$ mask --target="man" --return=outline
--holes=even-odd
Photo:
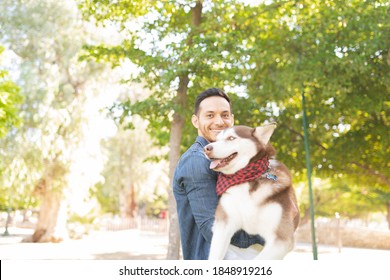
[[[216,141],[217,135],[224,129],[233,126],[234,122],[234,117],[231,110],[231,103],[229,98],[222,90],[215,88],[210,88],[199,95],[196,100],[194,114],[192,117],[192,123],[198,131],[198,135],[194,144],[182,155],[176,168],[173,180],[173,191],[176,199],[179,222],[183,256],[184,259],[203,260],[208,258],[212,236],[212,227],[214,220],[215,209],[217,205],[218,199],[215,189],[218,173],[209,168],[210,162],[204,154],[203,149],[208,143]],[[249,250],[243,250],[244,255],[240,253],[240,248],[247,248],[254,244],[264,244],[264,240],[258,236],[250,236],[243,231],[240,231],[233,236],[231,241],[230,254],[224,258],[244,258]]]

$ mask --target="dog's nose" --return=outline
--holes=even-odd
[[[213,150],[213,146],[212,145],[208,145],[204,148],[206,152],[209,152]]]

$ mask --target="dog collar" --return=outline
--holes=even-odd
[[[224,174],[219,172],[216,188],[217,195],[221,195],[229,188],[235,185],[238,185],[246,182],[250,182],[255,180],[265,175],[266,175],[268,179],[271,179],[276,180],[276,176],[272,178],[269,178],[268,175],[275,176],[266,172],[270,171],[269,170],[269,157],[264,157],[254,162],[250,162],[247,166],[233,174],[229,175]]]

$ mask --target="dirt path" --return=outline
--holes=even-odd
[[[11,228],[9,237],[0,236],[0,259],[91,259],[104,259],[108,260],[131,259],[140,259],[144,260],[153,259],[164,259],[166,254],[167,242],[167,236],[150,232],[141,232],[137,230],[129,230],[113,232],[93,232],[88,236],[82,239],[76,240],[67,240],[60,243],[25,243],[21,242],[23,238],[31,234],[31,230]]]
[[[88,236],[79,240],[69,240],[59,243],[22,243],[21,240],[25,237],[32,234],[32,229],[9,228],[10,236],[3,236],[4,228],[0,228],[0,259],[19,260],[45,260],[49,259],[74,260],[92,260],[96,259],[103,260],[160,260],[165,259],[167,250],[168,239],[167,235],[159,234],[152,232],[133,230],[128,230],[112,232],[105,231],[93,232]],[[382,260],[386,259],[390,260],[390,250],[381,250],[350,248],[342,248],[340,254],[337,247],[318,245],[318,259],[321,260],[359,260],[370,260],[375,259]],[[285,260],[313,260],[312,248],[310,244],[299,243],[293,252],[286,256]]]

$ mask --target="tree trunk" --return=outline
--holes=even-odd
[[[39,217],[36,229],[32,236],[31,240],[27,239],[23,241],[42,242],[60,242],[69,237],[66,226],[67,218],[67,212],[66,205],[65,201],[61,201],[61,194],[57,192],[49,190],[45,193],[43,197],[42,203],[40,208]]]
[[[390,202],[386,204],[387,210],[387,219],[389,231],[390,229]]]
[[[310,209],[308,208],[306,209],[305,209],[303,213],[303,217],[301,217],[300,221],[300,225],[303,225],[309,222],[310,220],[310,211],[309,211]]]
[[[169,243],[167,255],[167,259],[180,259],[180,239],[178,221],[177,213],[176,208],[176,204],[172,189],[174,172],[178,161],[180,157],[180,146],[184,124],[184,118],[180,112],[175,112],[171,126],[170,141],[169,164],[169,168],[170,188],[168,189],[169,235]],[[185,106],[189,80],[187,76],[180,78],[179,89],[177,93],[177,104],[182,108]]]
[[[128,195],[128,203],[127,216],[131,218],[135,218],[137,213],[137,209],[138,207],[136,199],[136,192],[134,184],[131,184],[130,189],[130,191]]]
[[[180,155],[177,151],[177,145],[180,152],[180,142],[181,138],[182,126],[178,117],[176,117],[176,123],[175,121],[172,123],[170,140],[169,165],[169,170],[170,186],[168,189],[168,202],[169,224],[169,243],[167,254],[167,259],[174,260],[180,258],[180,239],[178,222],[178,218],[176,208],[176,204],[172,189],[173,181],[173,174],[178,160]]]
[[[138,205],[137,206],[136,196],[136,192],[134,184],[130,184],[130,187],[126,188],[122,188],[119,193],[120,209],[120,216],[123,218],[133,218],[136,216]]]
[[[180,157],[180,147],[185,119],[182,114],[182,112],[186,107],[186,100],[188,89],[189,80],[188,73],[186,73],[181,76],[180,75],[179,86],[176,97],[175,104],[179,109],[174,113],[173,120],[171,124],[170,139],[169,164],[169,172],[170,186],[168,190],[168,196],[169,228],[169,242],[167,254],[167,259],[173,260],[180,258],[180,239],[178,219],[175,200],[172,189],[173,179],[174,172],[178,161]],[[192,26],[199,26],[202,12],[202,5],[201,1],[197,1],[196,6],[192,10]],[[192,45],[192,36],[190,33],[187,43],[188,45]]]

